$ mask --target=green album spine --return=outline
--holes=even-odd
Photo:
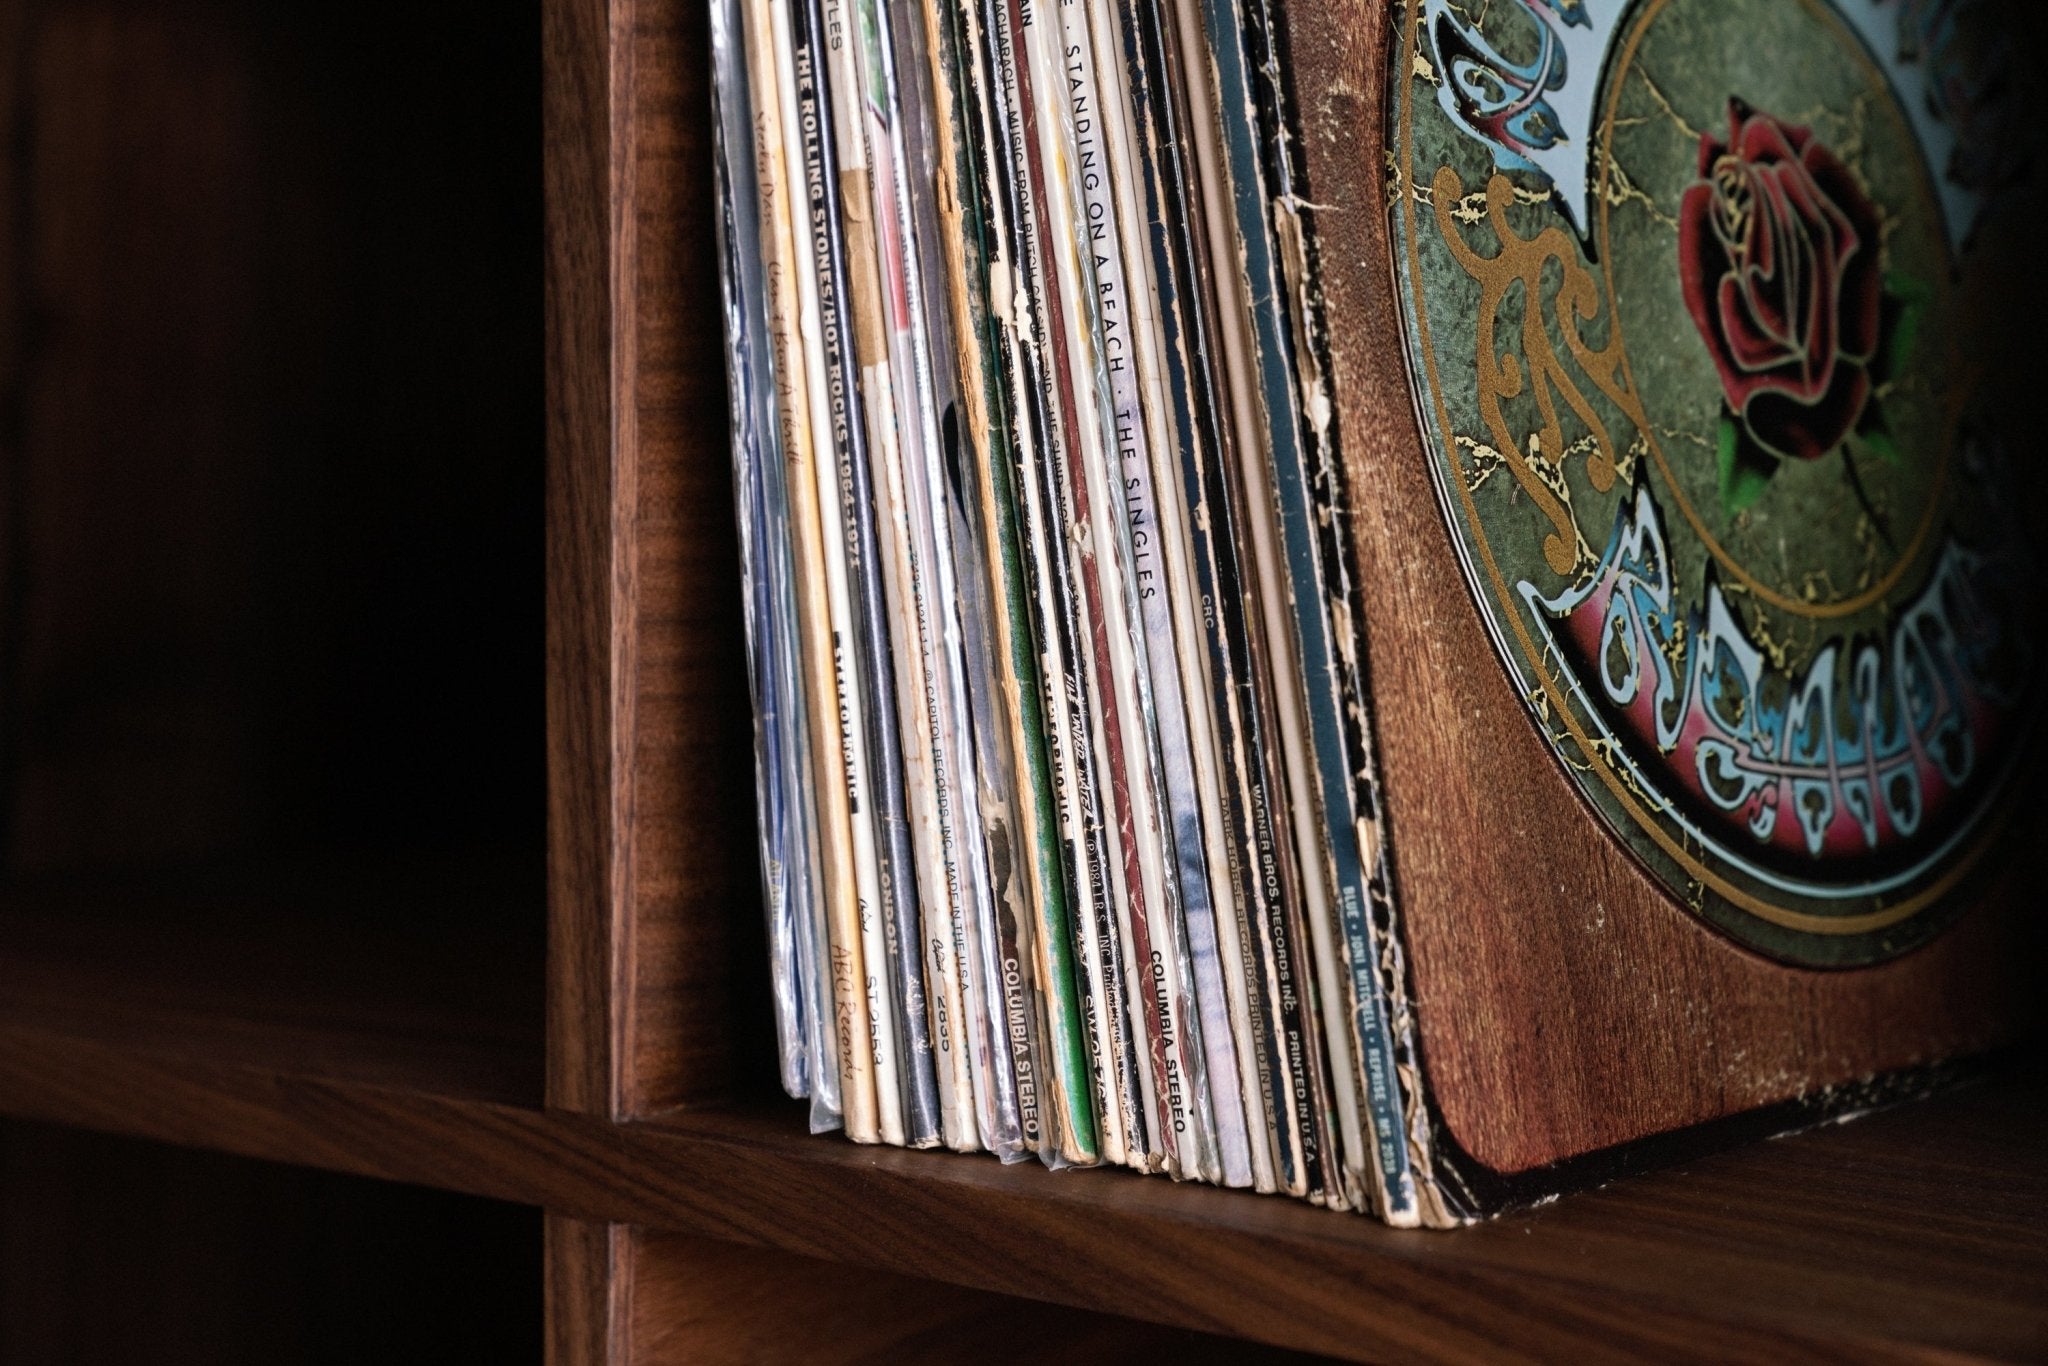
[[[1009,480],[1013,462],[1007,383],[990,300],[986,184],[969,115],[975,97],[966,74],[957,9],[941,0],[928,0],[924,7],[931,41],[938,138],[934,151],[941,186],[953,190],[947,212],[958,214],[955,291],[963,314],[956,332],[965,420],[958,434],[958,452],[976,496],[982,555],[989,589],[991,647],[999,670],[1008,670],[997,690],[1014,775],[1016,848],[1036,919],[1032,975],[1038,986],[1042,1064],[1050,1068],[1054,1150],[1064,1163],[1095,1163],[1101,1157],[1092,1099],[1091,1065],[1072,944],[1055,793],[1046,744],[1037,637],[1014,491]]]

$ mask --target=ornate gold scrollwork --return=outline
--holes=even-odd
[[[1555,224],[1526,239],[1516,234],[1507,217],[1516,197],[1513,183],[1502,173],[1491,176],[1485,192],[1486,213],[1500,246],[1491,256],[1474,249],[1460,233],[1452,210],[1466,194],[1454,168],[1439,168],[1432,185],[1433,210],[1444,242],[1458,263],[1481,287],[1475,355],[1480,415],[1518,483],[1556,528],[1543,542],[1545,561],[1558,575],[1570,575],[1578,565],[1582,540],[1572,517],[1562,463],[1582,443],[1568,443],[1558,416],[1558,397],[1585,425],[1592,440],[1586,451],[1586,472],[1596,492],[1605,493],[1615,484],[1618,453],[1605,425],[1554,349],[1544,303],[1544,272],[1548,262],[1557,261],[1561,278],[1554,297],[1557,328],[1577,368],[1642,431],[1648,429],[1641,405],[1622,374],[1623,344],[1611,331],[1606,345],[1597,351],[1585,344],[1580,328],[1600,316],[1605,303],[1573,237]],[[1497,317],[1510,291],[1519,283],[1524,293],[1520,356],[1496,342]],[[1527,389],[1532,391],[1543,421],[1525,444],[1511,432],[1501,402],[1521,396]]]

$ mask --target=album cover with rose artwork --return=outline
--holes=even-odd
[[[1272,30],[1279,85],[1267,156],[1294,184],[1278,215],[1297,219],[1300,371],[1326,395],[1351,650],[1370,706],[1386,884],[1376,910],[1381,972],[1424,1223],[1454,1222],[1743,1133],[1779,1131],[1922,1090],[2029,1029],[2040,955],[2037,791],[2042,493],[2032,475],[2030,347],[2042,304],[2032,242],[2044,201],[2009,9],[1973,0],[1364,0],[1287,7]]]

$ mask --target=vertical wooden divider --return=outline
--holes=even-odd
[[[634,1117],[718,1097],[773,1074],[756,1052],[765,967],[752,767],[752,712],[747,685],[715,222],[708,7],[700,0],[634,0],[630,41],[627,249],[617,308],[630,317],[633,387],[621,439],[635,473],[619,504],[632,515],[631,638],[632,726],[622,734],[630,859],[624,1103]]]
[[[630,722],[630,700],[615,686],[616,658],[625,648],[618,629],[616,490],[619,474],[614,426],[615,350],[620,338],[612,297],[620,235],[616,223],[614,85],[630,77],[614,70],[610,5],[604,0],[548,0],[543,9],[547,433],[546,696],[548,759],[548,899],[547,1101],[551,1107],[610,1115],[619,1111],[618,1041],[624,1033],[618,977],[623,959],[626,870],[618,841],[616,733]]]
[[[623,1120],[728,1092],[739,1076],[733,998],[751,964],[737,961],[757,901],[746,699],[715,259],[705,13],[685,0],[548,0],[546,7],[546,171],[548,184],[550,935],[549,1105]]]
[[[744,1071],[735,995],[758,954],[749,952],[755,890],[749,742],[715,252],[707,13],[689,0],[543,0],[548,426],[547,549],[547,689],[549,828],[548,1106],[621,1122],[728,1093]],[[549,1213],[546,1239],[549,1360],[569,1366],[631,1361],[632,1231]]]
[[[627,1226],[579,1219],[550,1212],[545,1216],[544,1235],[546,1322],[545,1358],[549,1366],[622,1366],[632,1360],[631,1320],[633,1237]]]

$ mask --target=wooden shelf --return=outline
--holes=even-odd
[[[1620,1355],[1958,1352],[2022,1358],[2048,1351],[2048,1077],[2014,1064],[1957,1093],[1848,1124],[1719,1154],[1459,1234],[1405,1233],[1283,1201],[1103,1171],[1053,1172],[977,1158],[871,1149],[804,1132],[803,1108],[778,1096],[615,1122],[542,1105],[535,959],[501,943],[473,916],[323,917],[297,898],[290,937],[266,932],[280,917],[234,914],[247,900],[189,890],[156,899],[102,890],[39,893],[33,915],[14,897],[0,929],[0,1113],[542,1205],[558,1215],[704,1237],[1355,1359],[1461,1358],[1501,1349],[1582,1356],[1591,1342]]]
[[[167,5],[114,23],[89,4],[1,9],[0,130],[24,152],[0,167],[0,199],[35,211],[0,223],[0,318],[0,386],[25,416],[0,434],[11,513],[0,635],[23,642],[0,682],[0,1115],[541,1207],[548,1353],[561,1366],[864,1353],[900,1360],[1241,1357],[1245,1340],[1354,1359],[1872,1357],[1951,1353],[2048,1357],[2048,1072],[2018,1063],[1973,1088],[1847,1125],[1718,1154],[1455,1235],[1408,1233],[1286,1202],[1132,1176],[861,1147],[805,1131],[803,1106],[763,1091],[773,1073],[748,773],[749,731],[713,234],[706,10],[679,0],[544,0],[530,7],[297,12],[241,1]],[[70,1262],[185,1255],[187,1222],[69,1196],[26,1205],[0,1188],[0,1243],[31,1250],[61,1220],[78,1230]],[[110,1143],[48,1129],[33,1146],[88,1188]],[[312,844],[329,853],[162,875],[111,871]],[[243,1178],[216,1173],[167,1210],[231,1204]],[[511,846],[438,862],[398,856],[471,840]],[[433,1243],[380,1267],[392,1280],[446,1258]],[[325,1226],[301,1209],[277,1236]]]
[[[1782,1355],[1797,1347],[1865,1354],[1935,1348],[2000,1356],[2035,1356],[2048,1346],[2048,1251],[2038,1233],[2048,1212],[2048,1085],[2010,1076],[1967,1093],[1849,1125],[1740,1149],[1458,1234],[1409,1233],[1283,1201],[1108,1172],[1049,1173],[1033,1166],[822,1144],[799,1133],[791,1108],[683,1117],[637,1133],[662,1180],[610,1214],[1021,1294],[1363,1360],[1466,1359],[1511,1348],[1540,1357],[1585,1357],[1598,1345],[1622,1357]]]

